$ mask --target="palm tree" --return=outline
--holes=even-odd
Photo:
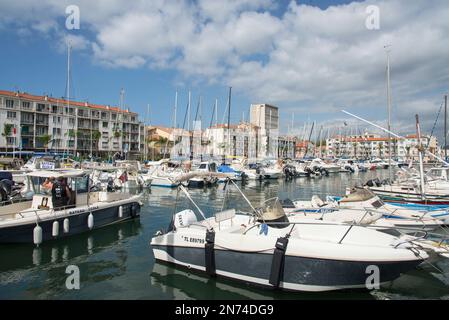
[[[94,130],[92,133],[92,140],[96,142],[96,149],[98,152],[99,146],[99,142],[102,136],[102,133],[98,130]],[[98,157],[98,153],[97,151],[97,155]]]
[[[6,140],[6,152],[8,152],[8,138],[11,134],[12,132],[13,124],[4,124],[4,129],[2,135]]]
[[[40,142],[44,145],[45,149],[45,153],[47,153],[48,145],[51,140],[52,142],[52,136],[48,134],[44,134],[44,135],[37,137]]]
[[[410,154],[411,146],[408,145],[405,147],[407,155],[407,160],[410,160]]]
[[[382,152],[384,147],[382,142],[381,141],[378,145],[379,154],[379,158],[382,158]]]
[[[153,147],[153,152],[155,148],[163,149],[162,148],[164,145],[163,152],[162,154],[163,158],[165,158],[166,152],[166,150],[169,144],[171,145],[169,140],[168,138],[159,136],[158,138],[148,138],[148,141],[150,145],[149,147]],[[153,153],[153,161],[154,159],[154,152]]]

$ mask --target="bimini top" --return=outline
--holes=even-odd
[[[87,174],[85,170],[79,169],[58,169],[54,170],[46,170],[34,171],[27,174],[28,176],[35,177],[52,178],[50,177],[57,178],[63,177],[61,178],[70,177],[81,177],[86,175]]]

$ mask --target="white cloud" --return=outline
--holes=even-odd
[[[431,126],[443,92],[447,89],[449,81],[449,66],[446,61],[449,54],[449,7],[446,0],[425,1],[387,0],[356,2],[345,5],[331,6],[325,10],[292,1],[282,16],[274,16],[273,10],[278,4],[271,0],[224,0],[128,1],[120,0],[104,1],[68,1],[46,0],[38,3],[26,0],[18,2],[9,1],[1,4],[0,26],[17,26],[18,34],[25,37],[37,32],[64,42],[66,33],[61,22],[65,18],[65,5],[74,4],[80,6],[82,30],[78,33],[69,33],[79,49],[89,51],[95,61],[110,67],[175,69],[188,82],[229,84],[252,101],[265,101],[282,106],[284,114],[292,111],[325,117],[334,117],[343,106],[380,119],[386,117],[385,62],[384,44],[391,44],[392,84],[394,110],[393,115],[397,123],[413,122],[411,111],[421,113],[425,124]],[[365,26],[366,7],[372,4],[380,7],[380,30],[367,30]],[[374,108],[379,112],[368,112]]]

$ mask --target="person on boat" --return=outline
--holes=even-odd
[[[44,193],[50,193],[53,187],[54,181],[55,181],[54,177],[49,177],[51,178],[46,178],[42,185]]]
[[[53,183],[52,190],[52,196],[53,206],[56,210],[56,208],[61,208],[61,209],[66,206],[67,206],[70,200],[71,194],[70,190],[67,185],[64,181],[62,177],[60,177]]]

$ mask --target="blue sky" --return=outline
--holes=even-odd
[[[151,105],[151,123],[169,125],[172,120],[175,90],[179,90],[178,123],[182,124],[189,88],[192,92],[192,104],[195,108],[200,94],[203,98],[203,121],[209,124],[214,99],[219,98],[219,122],[223,116],[229,85],[233,86],[231,122],[239,121],[244,111],[247,118],[250,103],[272,103],[280,107],[283,131],[287,132],[287,123],[294,112],[296,130],[301,131],[304,121],[315,120],[326,125],[338,127],[346,117],[339,111],[344,108],[381,123],[386,119],[385,76],[385,53],[382,47],[386,41],[393,42],[392,59],[393,115],[397,130],[411,131],[413,127],[412,113],[422,113],[424,129],[431,128],[448,83],[447,61],[448,47],[447,20],[448,7],[446,1],[435,1],[431,7],[424,1],[409,2],[397,0],[387,1],[283,1],[259,0],[176,1],[168,5],[159,1],[128,2],[119,0],[91,2],[82,0],[69,2],[45,0],[37,4],[28,0],[9,2],[1,0],[0,36],[2,40],[0,88],[39,94],[49,93],[58,98],[66,93],[66,58],[65,43],[69,37],[73,43],[71,96],[78,100],[106,104],[118,104],[121,87],[125,89],[125,106],[140,113],[143,121],[147,104]],[[75,3],[80,8],[81,30],[65,30],[65,6]],[[374,4],[381,9],[381,28],[370,32],[364,27],[366,7]]]

